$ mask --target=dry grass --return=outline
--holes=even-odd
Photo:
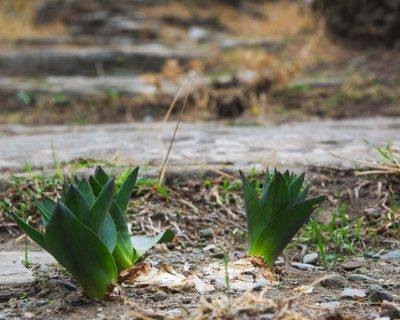
[[[206,18],[207,17],[216,17],[230,32],[240,36],[250,36],[254,37],[263,36],[270,38],[277,39],[294,36],[301,30],[308,29],[312,27],[313,22],[310,14],[306,11],[302,11],[296,3],[292,1],[285,0],[274,3],[257,4],[257,11],[260,15],[260,18],[255,18],[244,11],[238,10],[233,6],[223,5],[225,4],[212,3],[212,9],[211,11],[209,5],[180,2],[171,2],[162,6],[154,7],[146,7],[140,8],[142,12],[149,16],[157,18],[173,14],[184,19],[189,19],[194,16]]]
[[[356,171],[357,176],[358,175],[385,174],[394,175],[400,175],[400,149],[389,145],[385,147],[376,147],[377,152],[381,155],[381,161],[365,161],[360,164],[368,169],[360,171]]]
[[[38,27],[33,24],[33,19],[36,8],[40,4],[42,0],[0,0],[0,39],[7,40],[14,40],[19,38],[36,37],[42,37],[55,35],[64,33],[64,29],[61,23],[52,24],[44,27]]]

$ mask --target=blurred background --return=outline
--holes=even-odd
[[[0,123],[47,124],[84,124],[163,120],[176,118],[180,113],[179,106],[167,112],[175,96],[178,104],[187,98],[187,105],[181,117],[185,120],[223,120],[240,124],[275,123],[313,119],[336,119],[367,116],[400,116],[399,100],[400,92],[400,0],[394,0],[253,0],[189,0],[185,1],[161,0],[0,0]]]

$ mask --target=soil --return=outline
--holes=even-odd
[[[279,282],[263,290],[249,293],[221,290],[203,295],[192,289],[172,291],[164,288],[134,288],[123,285],[118,289],[122,292],[111,301],[94,302],[87,299],[66,273],[56,267],[44,273],[37,269],[37,282],[34,295],[25,296],[0,303],[0,314],[7,318],[108,319],[302,319],[374,319],[381,314],[382,302],[372,301],[369,297],[356,299],[342,299],[340,295],[344,287],[366,289],[367,282],[351,282],[347,277],[354,273],[367,275],[378,280],[385,290],[394,296],[394,303],[399,302],[399,261],[385,262],[370,255],[399,247],[399,220],[390,220],[390,213],[387,208],[395,208],[394,203],[398,203],[399,185],[397,178],[384,176],[355,176],[353,172],[336,171],[327,169],[309,168],[308,177],[314,187],[311,192],[315,194],[316,190],[327,194],[327,200],[318,216],[320,224],[327,224],[342,203],[348,206],[346,227],[342,230],[347,230],[354,246],[353,251],[328,242],[326,249],[329,255],[337,254],[337,258],[329,262],[327,269],[323,269],[320,256],[317,263],[322,269],[304,271],[292,267],[291,262],[300,261],[306,251],[318,252],[315,241],[306,238],[310,228],[304,228],[284,253],[284,264],[275,267],[272,271],[279,278]],[[161,245],[152,250],[146,260],[156,266],[172,266],[178,273],[189,274],[214,262],[221,262],[226,252],[231,261],[239,259],[245,251],[245,215],[241,198],[240,186],[236,177],[223,176],[210,179],[173,180],[167,181],[165,189],[157,189],[149,184],[141,184],[131,202],[129,219],[132,224],[132,232],[151,234],[155,231],[168,226],[178,231],[176,241],[167,246]],[[16,208],[29,192],[43,188],[48,195],[54,196],[54,190],[59,188],[59,183],[53,185],[36,180],[12,185],[0,199],[1,203],[11,203],[11,208]],[[1,219],[1,249],[23,249],[23,243],[14,240],[21,234],[5,216],[2,206]],[[356,240],[352,230],[358,218],[362,224],[361,241]],[[355,261],[356,256],[363,262],[354,270],[346,270],[344,262]],[[340,301],[340,307],[334,310],[324,309],[324,303]],[[38,218],[32,203],[28,203],[27,208],[35,222]],[[313,291],[309,293],[298,291],[301,286],[313,286]],[[378,214],[370,216],[371,209],[375,209]],[[200,231],[211,228],[211,234]],[[331,281],[323,280],[327,276],[333,277]],[[255,175],[253,181],[261,181]],[[329,242],[329,234],[324,234]],[[36,250],[33,244],[30,250]]]

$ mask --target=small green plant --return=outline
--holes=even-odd
[[[117,281],[118,273],[133,266],[143,254],[157,243],[171,241],[175,235],[168,229],[154,238],[142,236],[130,237],[125,215],[127,206],[137,179],[138,168],[130,171],[122,182],[120,188],[116,191],[114,179],[107,175],[101,167],[97,167],[94,175],[88,179],[80,179],[76,176],[69,182],[65,181],[61,194],[61,199],[56,202],[49,198],[37,203],[38,209],[40,211],[45,232],[43,233],[33,228],[15,214],[11,213],[14,219],[25,233],[40,246],[54,256],[58,262],[66,268],[75,278],[89,297],[99,299],[105,296],[111,284]]]
[[[309,184],[303,188],[305,174],[296,175],[287,171],[283,174],[275,170],[272,176],[267,168],[261,199],[258,197],[256,192],[252,185],[242,171],[240,171],[242,182],[247,218],[248,246],[248,254],[252,256],[262,256],[267,264],[272,265],[275,260],[288,244],[300,228],[307,220],[317,206],[323,202],[325,196],[319,196],[312,198],[307,198],[310,188]]]

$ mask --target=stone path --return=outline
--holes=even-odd
[[[272,126],[231,126],[215,123],[181,123],[170,157],[170,166],[177,168],[196,168],[207,166],[230,169],[271,166],[302,167],[309,165],[348,168],[354,167],[354,161],[380,158],[373,146],[391,144],[400,145],[400,118],[367,118],[342,121],[309,122]],[[142,166],[142,170],[159,167],[163,159],[176,123],[133,123],[129,124],[86,126],[52,126],[32,127],[13,125],[0,125],[0,172],[21,172],[25,164],[29,164],[32,168],[54,168],[54,154],[57,162],[69,162],[84,158]]]
[[[33,293],[35,278],[32,269],[25,268],[24,261],[24,251],[0,251],[0,302],[15,297],[19,297],[24,292]],[[30,263],[36,264],[40,264],[40,266],[46,266],[57,262],[48,253],[42,251],[38,252],[28,252],[28,259]]]

